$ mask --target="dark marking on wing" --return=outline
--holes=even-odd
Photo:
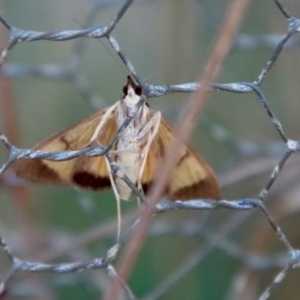
[[[151,183],[146,183],[142,184],[142,189],[145,195],[146,195],[148,191],[150,186],[151,186],[152,183],[150,182]]]
[[[60,185],[64,185],[65,184],[61,182],[61,179],[58,173],[46,165],[43,161],[39,160],[30,160],[20,159],[14,163],[13,168],[15,170],[17,175],[21,174],[24,179],[29,179],[33,181],[44,183],[50,182],[54,184]]]
[[[168,188],[166,193],[169,200],[180,200],[203,199],[215,199],[215,200],[220,198],[219,191],[216,187],[215,184],[207,180],[201,180],[201,181],[177,190],[176,191],[175,193],[171,194],[168,193]]]
[[[163,193],[163,197],[165,197],[169,200],[181,200],[183,201],[195,199],[215,199],[215,200],[220,198],[219,191],[215,186],[210,184],[208,180],[202,180],[194,184],[184,187],[180,189],[176,190],[176,192],[172,194],[170,194],[169,189],[168,187],[165,188],[165,192]],[[142,187],[145,194],[151,189],[153,183],[152,181],[149,183],[142,184]]]
[[[184,154],[184,155],[181,156],[176,165],[177,165],[177,167],[181,165],[181,164],[186,158],[190,156],[190,153],[186,150]]]
[[[88,172],[84,171],[80,172],[81,171],[74,173],[73,178],[73,182],[83,188],[87,188],[94,189],[94,190],[99,189],[110,188],[111,186],[110,180],[109,177],[105,177],[97,176]]]

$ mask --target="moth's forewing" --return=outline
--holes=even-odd
[[[203,198],[208,199],[219,199],[220,195],[219,186],[215,175],[213,171],[203,158],[202,158],[186,144],[183,144],[179,152],[178,162],[172,173],[164,195],[168,200],[186,200]],[[171,141],[174,137],[174,132],[171,126],[163,119],[161,119],[159,130],[150,147],[141,182],[144,189],[146,191],[152,183],[157,170],[161,165],[166,154],[169,149]]]
[[[15,162],[13,168],[19,176],[25,179],[41,183],[60,185],[76,185],[83,188],[94,189],[100,189],[110,187],[110,182],[105,160],[103,156],[97,157],[81,157],[71,160],[58,162],[43,160],[22,159]],[[86,119],[64,131],[53,136],[40,143],[33,148],[39,150],[46,152],[58,151],[77,150],[85,148],[94,145],[99,145],[106,146],[114,135],[117,129],[115,118],[115,112],[112,113],[104,124],[95,141],[91,142],[91,138],[107,109],[103,109]]]

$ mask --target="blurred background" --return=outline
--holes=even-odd
[[[128,284],[138,299],[256,299],[283,266],[287,250],[278,239],[264,216],[258,210],[249,212],[219,209],[214,211],[179,211],[162,214],[154,218],[151,229],[130,277]],[[2,131],[16,147],[28,148],[51,135],[67,128],[90,115],[96,110],[115,103],[120,97],[128,72],[105,39],[81,38],[62,42],[40,41],[19,43],[9,54],[1,72],[0,127]],[[116,204],[112,191],[93,193],[66,187],[43,186],[18,181],[9,170],[2,178],[0,194],[0,235],[4,237],[15,255],[23,259],[50,263],[80,261],[105,256],[107,251],[116,241]],[[176,84],[197,81],[207,61],[230,1],[204,0],[147,0],[134,2],[112,33],[127,58],[131,61],[140,77],[150,84]],[[211,92],[207,98],[205,107],[189,142],[209,163],[216,172],[222,187],[222,199],[237,199],[257,197],[268,181],[273,170],[287,149],[255,94],[237,94],[225,92]],[[251,1],[235,42],[217,78],[218,83],[255,81],[287,30],[287,21],[273,1]],[[2,0],[0,4],[1,13],[11,25],[25,30],[44,31],[69,30],[108,25],[114,18],[124,1],[51,0],[34,1]],[[102,269],[71,274],[31,273],[20,273],[9,286],[6,299],[102,299],[111,281],[106,271]],[[300,84],[299,36],[294,36],[260,86],[268,101],[290,139],[299,139]],[[286,164],[267,197],[267,206],[293,246],[299,247],[300,172],[298,156],[294,155]],[[161,112],[164,118],[174,125],[183,113],[191,95],[182,93],[148,100],[150,105]],[[272,295],[272,299],[296,299],[300,292],[299,281],[299,270],[293,270]],[[132,201],[122,203],[122,231],[126,232],[131,226],[137,203],[133,196]],[[0,250],[0,276],[4,279],[11,266],[7,256]],[[295,17],[300,16],[299,2],[295,0],[284,0],[283,4]],[[1,24],[0,29],[1,51],[8,42],[10,32]],[[1,143],[0,148],[1,165],[8,160],[8,150]],[[115,267],[122,260],[116,258]],[[55,70],[65,74],[59,77]],[[216,240],[222,229],[224,234]],[[78,41],[83,48],[78,51]]]

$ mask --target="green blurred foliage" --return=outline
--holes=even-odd
[[[196,1],[164,0],[133,4],[116,28],[113,34],[124,53],[134,65],[138,74],[150,84],[172,84],[197,81],[207,61],[229,1]],[[41,140],[68,127],[91,114],[93,109],[75,90],[68,82],[46,80],[41,78],[12,79],[12,89],[22,144],[17,146],[30,147]],[[116,204],[111,190],[95,194],[68,188],[39,186],[30,184],[30,203],[34,212],[29,216],[37,231],[40,245],[36,245],[36,252],[44,250],[48,243],[47,239],[58,231],[73,237],[100,224],[116,218]],[[145,243],[129,280],[129,285],[139,298],[147,295],[169,276],[205,240],[204,238],[175,235],[150,236]],[[247,140],[267,143],[281,140],[254,94],[235,94],[219,92],[209,96],[203,113],[222,126],[237,140]],[[10,23],[17,27],[39,31],[47,31],[69,29],[83,29],[88,11],[93,8],[90,0],[36,1],[2,0],[1,12]],[[226,255],[221,249],[215,249],[210,253],[160,299],[226,299],[238,269],[243,267],[242,262]],[[262,85],[263,90],[269,102],[290,136],[299,137],[299,75],[300,63],[298,49],[292,49],[282,54]],[[85,38],[87,50],[83,53],[78,71],[89,83],[93,91],[105,99],[105,105],[111,105],[120,97],[127,72],[104,39],[99,41]],[[54,299],[101,299],[103,292],[109,285],[110,280],[104,270],[72,275],[54,275],[42,277]],[[32,65],[51,63],[66,64],[76,40],[62,42],[39,41],[18,44],[9,54],[8,62]],[[232,50],[217,78],[217,82],[254,81],[274,50],[260,48],[250,51]],[[239,33],[260,35],[270,33],[285,33],[287,24],[272,1],[252,1]],[[16,254],[22,258],[29,256],[18,241],[21,223],[18,219],[18,213],[11,195],[5,189],[1,191],[0,234],[6,238]],[[230,149],[214,140],[197,124],[190,143],[218,171],[224,168],[222,162],[230,156]],[[178,94],[150,100],[150,104],[174,124],[185,108],[190,95]],[[65,261],[105,256],[108,248],[114,244],[116,235],[95,242],[59,259]],[[262,178],[224,190],[223,198],[249,197],[256,196],[271,174],[265,174]],[[260,216],[238,230],[234,237],[240,247],[250,246],[260,226],[267,226],[267,221]],[[112,5],[102,8],[92,26],[101,26],[109,24],[121,5]],[[200,224],[202,212],[180,212],[158,218],[180,224],[196,217]],[[209,218],[212,229],[232,214],[227,211],[218,211]],[[299,6],[296,0],[286,0],[284,4],[300,16]],[[123,214],[137,207],[134,197],[131,202],[122,203]],[[0,259],[1,273],[9,269],[7,258],[1,254]],[[0,157],[2,164],[7,157],[6,150],[2,146]],[[266,277],[262,289],[268,284],[275,273],[271,272]],[[299,288],[296,282],[292,288],[286,284],[288,288],[299,294]],[[82,203],[80,198],[88,198],[89,210]],[[293,299],[276,295],[272,299]],[[292,224],[286,231],[293,234]],[[16,296],[11,299],[31,299]],[[16,287],[25,276],[16,281]],[[7,39],[9,34],[2,27]],[[281,287],[280,295],[286,295]],[[35,260],[34,252],[30,259]],[[102,102],[97,107],[104,107]],[[239,164],[239,157],[234,160]]]

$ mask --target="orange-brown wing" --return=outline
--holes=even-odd
[[[202,158],[185,143],[180,149],[179,158],[175,168],[172,173],[171,177],[164,196],[170,200],[186,200],[203,198],[208,199],[219,199],[220,196],[219,187],[216,177],[213,171],[203,158]],[[159,130],[150,147],[144,170],[142,177],[142,184],[146,191],[152,182],[156,171],[161,165],[165,155],[169,149],[170,143],[174,136],[174,132],[171,126],[163,119],[161,119]]]
[[[110,187],[110,183],[109,176],[104,156],[98,157],[81,157],[66,161],[58,162],[43,160],[35,160],[23,159],[16,161],[13,167],[17,174],[21,177],[25,179],[41,183],[60,185],[75,185],[82,188],[95,189],[100,189]],[[73,126],[68,129],[49,138],[35,146],[34,149],[46,152],[73,150],[77,150],[94,145],[99,145],[106,146],[114,135],[117,129],[115,110],[108,116],[99,133],[95,142],[91,143],[90,140],[101,120],[107,111],[107,108],[94,114],[88,118]]]

